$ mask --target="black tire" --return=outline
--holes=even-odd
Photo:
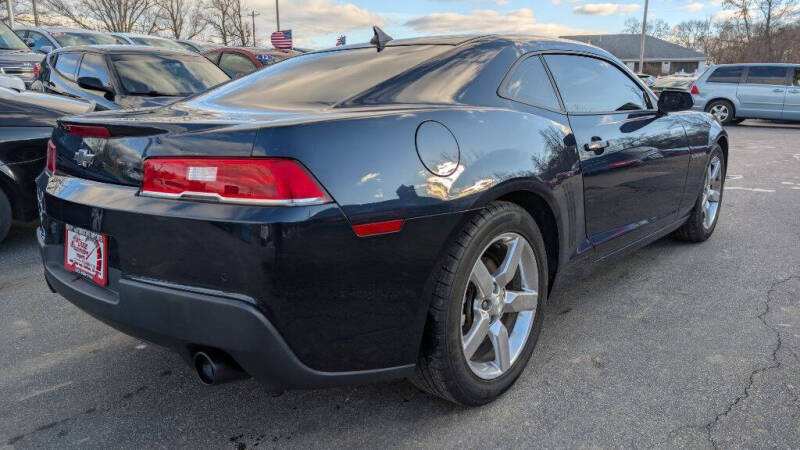
[[[419,388],[444,399],[467,406],[478,406],[492,401],[505,392],[516,380],[524,369],[534,350],[543,322],[543,304],[546,300],[548,285],[547,256],[542,235],[534,219],[525,210],[513,203],[498,201],[473,214],[452,239],[435,269],[433,291],[429,295],[430,307],[423,341],[415,374],[411,381]],[[462,348],[462,307],[472,267],[484,251],[497,237],[509,231],[525,237],[534,254],[538,268],[538,302],[527,342],[522,346],[518,357],[502,375],[490,380],[480,378],[470,369]]]
[[[705,215],[703,211],[704,189],[705,186],[701,187],[695,204],[686,222],[677,230],[673,233],[673,237],[686,242],[704,242],[712,235],[719,220],[724,192],[724,188],[726,168],[726,162],[721,147],[715,143],[709,156],[709,161],[706,171],[716,156],[721,162],[721,181],[719,203],[713,221],[709,227],[704,226],[704,221]]]
[[[8,198],[5,194],[1,188],[0,191],[0,244],[7,236],[11,226],[12,216],[12,211],[10,202]]]
[[[733,123],[736,119],[735,114],[735,110],[733,105],[730,101],[724,100],[714,100],[708,104],[705,111],[713,114],[714,107],[718,107],[723,108],[728,112],[724,119],[717,118],[722,125],[729,125]]]

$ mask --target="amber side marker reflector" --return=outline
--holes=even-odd
[[[393,233],[400,231],[402,228],[405,221],[401,219],[356,225],[352,227],[357,236],[362,237]]]

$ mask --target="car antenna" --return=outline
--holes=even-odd
[[[377,51],[380,52],[385,48],[388,42],[393,40],[393,38],[387,34],[377,26],[373,26],[374,35],[370,42],[370,44],[377,46]]]

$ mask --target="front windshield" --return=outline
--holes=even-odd
[[[27,46],[11,29],[7,27],[4,23],[0,22],[0,49],[7,50],[30,50]]]
[[[185,48],[179,44],[170,40],[164,39],[154,38],[132,37],[131,40],[136,44],[150,46],[173,49],[180,50],[185,50]]]
[[[82,33],[74,31],[51,31],[50,34],[61,47],[68,47],[74,45],[112,45],[117,43],[117,40],[112,36],[100,33]]]
[[[113,65],[118,74],[124,88],[129,95],[157,96],[169,96],[182,97],[204,91],[212,87],[229,80],[228,76],[216,66],[204,57],[187,55],[183,56],[155,55],[141,54],[124,54],[111,56]]]

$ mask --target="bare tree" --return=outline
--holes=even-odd
[[[207,4],[200,0],[157,0],[156,8],[156,21],[159,25],[159,29],[173,38],[178,39],[193,39],[199,36],[208,28],[209,22],[206,16]]]
[[[242,0],[210,0],[209,5],[208,24],[214,35],[225,45],[230,45],[245,46],[249,45],[252,33],[247,23],[245,15],[246,6]]]
[[[148,32],[155,29],[153,22],[155,18],[154,11],[154,0],[41,0],[43,4],[54,14],[62,17],[82,28],[91,29],[101,28],[105,30],[117,32],[130,32],[135,30]]]
[[[731,18],[719,25],[719,52],[722,59],[762,61],[785,61],[792,54],[796,54],[796,42],[790,39],[797,27],[797,0],[723,0],[722,6],[734,13]]]
[[[702,53],[709,54],[713,38],[713,22],[711,18],[703,20],[691,20],[682,22],[672,28],[670,35],[669,40],[677,44],[694,50]]]
[[[668,37],[670,32],[669,24],[664,20],[656,18],[648,21],[646,29],[646,34],[657,38],[663,39]],[[624,34],[640,34],[642,29],[642,23],[637,17],[629,17],[625,20],[622,32]]]

